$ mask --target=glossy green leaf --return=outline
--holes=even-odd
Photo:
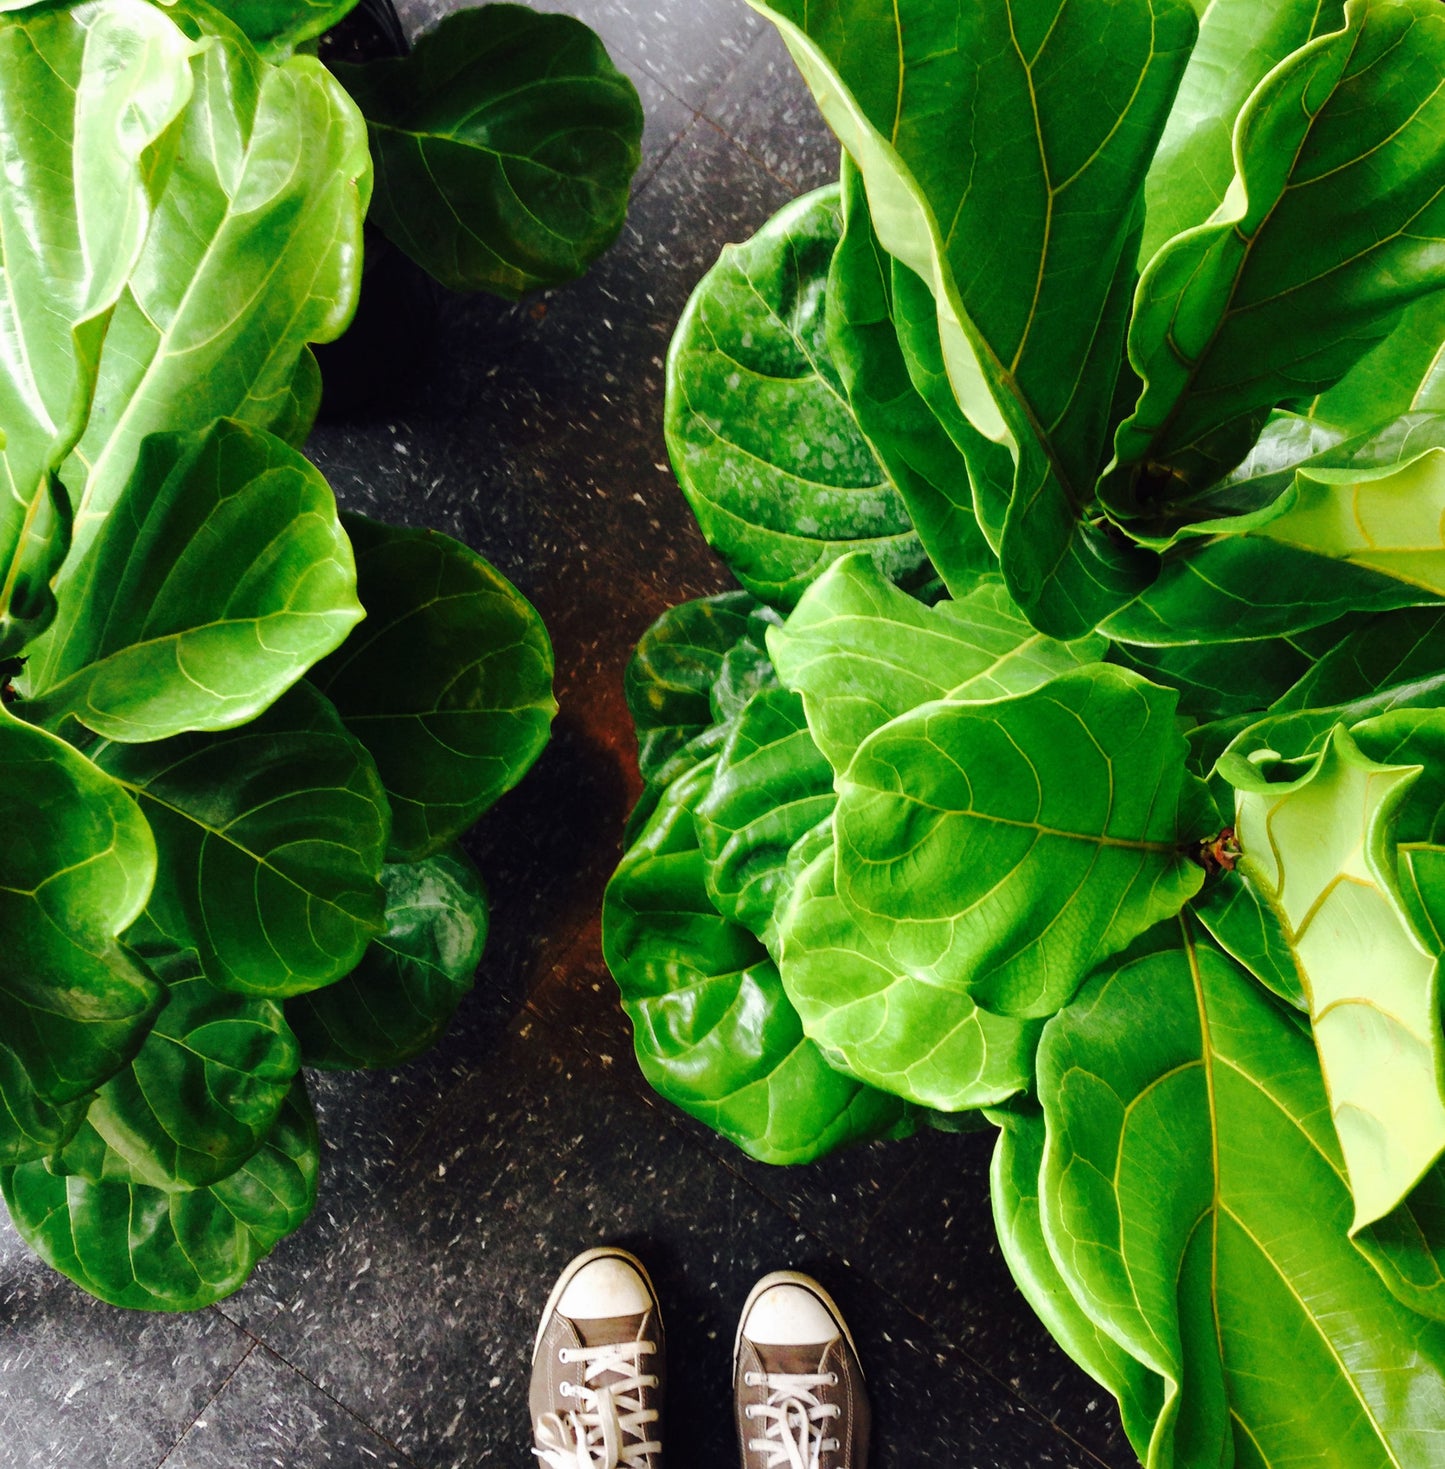
[[[68,511],[63,490],[51,479],[84,430],[111,314],[140,253],[165,176],[171,126],[191,93],[190,43],[160,12],[138,0],[105,0],[82,8],[47,8],[0,21],[0,155],[5,161],[7,186],[0,194],[0,657],[12,655],[47,623],[54,609],[48,585],[66,551]]]
[[[998,1014],[1047,1016],[1066,1002],[1090,969],[1149,927],[1172,914],[1200,887],[1204,873],[1188,856],[1191,843],[1213,833],[1197,829],[1196,780],[1184,768],[1185,745],[1174,723],[1175,696],[1122,670],[1102,665],[1061,675],[1029,693],[978,704],[927,703],[869,735],[838,784],[838,893],[860,929],[898,972],[966,994]]]
[[[789,690],[775,687],[760,690],[731,724],[718,753],[709,787],[695,806],[696,831],[704,862],[704,881],[709,898],[722,916],[739,923],[761,938],[767,937],[783,885],[789,855],[797,840],[832,814],[835,803],[832,769],[813,741],[800,697]]]
[[[841,229],[836,185],[789,203],[744,245],[727,247],[694,292],[673,337],[668,360],[665,429],[672,465],[705,535],[746,589],[778,607],[792,607],[809,583],[840,555],[866,550],[895,581],[917,576],[926,558],[903,501],[859,426],[830,351],[827,329],[828,274]]]
[[[639,746],[639,766],[644,780],[655,784],[673,757],[714,723],[713,693],[721,686],[729,654],[736,648],[762,655],[765,628],[779,619],[746,592],[730,592],[679,604],[665,612],[643,635],[626,670],[624,687]]]
[[[1145,264],[1174,236],[1205,223],[1225,199],[1235,172],[1233,145],[1235,123],[1249,96],[1273,68],[1318,35],[1341,28],[1345,0],[1202,0],[1198,36],[1146,182],[1147,213],[1140,259]]]
[[[1342,726],[1336,728],[1316,761],[1298,778],[1271,782],[1267,765],[1252,767],[1236,757],[1225,762],[1221,771],[1239,790],[1235,825],[1243,855],[1238,870],[1274,910],[1300,968],[1330,1104],[1356,1204],[1353,1229],[1372,1223],[1393,1210],[1445,1148],[1445,1038],[1441,1034],[1437,955],[1426,950],[1396,898],[1391,816],[1419,773],[1419,765],[1375,762],[1363,753]]]
[[[1445,159],[1445,100],[1438,83],[1445,57],[1445,15],[1433,0],[1349,1],[1344,30],[1320,36],[1270,73],[1241,111],[1235,142],[1236,177],[1214,219],[1168,244],[1145,270],[1129,333],[1129,356],[1147,385],[1134,412],[1116,434],[1116,453],[1133,483],[1111,495],[1112,504],[1143,506],[1199,491],[1243,457],[1274,405],[1328,388],[1393,327],[1404,308],[1445,281],[1438,258],[1445,233],[1445,203],[1437,184]]]
[[[833,1070],[806,1036],[763,945],[747,929],[720,916],[707,896],[692,812],[712,777],[712,762],[705,762],[673,782],[609,884],[603,909],[603,949],[633,1027],[637,1059],[646,1078],[659,1092],[763,1162],[807,1162],[849,1142],[908,1128],[911,1122],[904,1103]]]
[[[222,416],[265,427],[289,416],[299,360],[308,343],[331,340],[349,323],[359,286],[362,219],[370,189],[371,168],[363,121],[341,88],[314,57],[297,56],[278,67],[265,63],[244,43],[212,37],[192,63],[195,91],[179,125],[176,157],[142,252],[111,319],[88,427],[62,473],[77,507],[73,553],[63,577],[73,577],[129,480],[142,442],[152,432],[200,431]]]
[[[225,1179],[205,1188],[176,1192],[117,1182],[98,1182],[51,1172],[42,1161],[0,1171],[0,1180],[15,1228],[42,1259],[93,1295],[113,1305],[144,1310],[185,1311],[201,1309],[237,1291],[259,1260],[308,1217],[316,1201],[319,1147],[314,1115],[299,1077],[262,1148]]]
[[[300,1040],[306,1065],[327,1068],[392,1067],[411,1059],[440,1039],[459,1003],[472,988],[488,930],[488,904],[481,878],[459,847],[416,864],[385,866],[381,877],[386,891],[386,931],[370,945],[359,966],[340,982],[288,1001],[286,1016]]]
[[[1297,1009],[1307,1013],[1310,1008],[1301,958],[1292,944],[1281,917],[1263,894],[1238,871],[1217,873],[1191,901],[1189,906],[1216,944],[1278,996]]]
[[[1300,407],[1315,420],[1356,434],[1413,411],[1445,411],[1445,291],[1436,291],[1409,306],[1389,336],[1370,351],[1335,385]]]
[[[897,489],[926,553],[954,596],[964,596],[980,574],[994,568],[996,561],[977,519],[967,461],[912,380],[895,319],[892,260],[879,244],[870,218],[861,174],[846,153],[843,157],[841,195],[842,232],[831,262],[827,286],[826,325],[829,353],[860,429]]]
[[[1152,571],[1085,530],[1082,519],[1103,461],[1138,248],[1138,218],[1144,178],[1198,27],[1186,0],[1059,0],[1025,10],[1004,0],[905,0],[884,9],[863,0],[811,7],[806,0],[754,0],[776,22],[826,117],[863,174],[873,223],[883,248],[926,281],[933,292],[940,343],[954,394],[979,433],[1012,449],[1017,468],[1000,546],[1003,573],[1014,598],[1036,625],[1057,636],[1078,636],[1145,582]]]
[[[419,40],[410,56],[334,68],[367,117],[378,176],[370,221],[446,286],[461,290],[484,289],[509,298],[574,279],[617,237],[625,218],[630,181],[641,160],[642,110],[635,86],[615,68],[597,34],[571,16],[538,12],[516,4],[490,4],[451,15]]]
[[[990,1170],[990,1193],[1000,1250],[1018,1287],[1050,1333],[1076,1363],[1117,1398],[1126,1433],[1134,1443],[1146,1442],[1162,1407],[1163,1382],[1115,1341],[1102,1324],[1085,1313],[1049,1252],[1043,1231],[1039,1196],[1046,1130],[1041,1116],[1007,1109],[990,1114],[1001,1126]]]
[[[1385,1218],[1353,1234],[1353,1240],[1395,1297],[1410,1309],[1438,1321],[1445,1320],[1445,1167],[1437,1163],[1420,1181],[1405,1202]]]
[[[1039,1086],[1048,1130],[1039,1189],[1048,1252],[1083,1310],[1164,1384],[1162,1411],[1148,1436],[1130,1424],[1135,1450],[1151,1465],[1347,1464],[1352,1469],[1428,1469],[1437,1462],[1440,1418],[1445,1402],[1445,1330],[1400,1306],[1347,1238],[1353,1207],[1311,1042],[1262,991],[1186,924],[1163,926],[1100,975],[1046,1027],[1039,1053]]]
[[[77,1134],[60,1155],[57,1171],[78,1174],[95,1182],[134,1183],[172,1192],[206,1186],[231,1174],[260,1148],[273,1128],[301,1064],[300,1049],[277,1002],[218,990],[205,979],[193,954],[182,952],[151,963],[166,988],[166,1005],[133,1062],[99,1089]]]
[[[70,716],[107,739],[134,743],[161,739],[190,730],[232,728],[267,708],[318,659],[339,645],[362,616],[351,549],[325,479],[300,453],[263,431],[224,419],[199,435],[159,435],[144,443],[131,480],[97,539],[83,574],[65,583],[57,617],[24,683],[28,717],[59,729]]]
[[[950,1112],[996,1104],[1024,1090],[1031,1083],[1033,1054],[1042,1022],[995,1015],[977,1006],[963,989],[900,971],[871,940],[836,894],[836,852],[830,843],[800,875],[779,918],[776,949],[784,989],[801,1018],[805,1032],[831,1062],[869,1084],[930,1108]]]
[[[156,847],[146,821],[122,788],[70,746],[0,710],[0,856],[0,1068],[0,1164],[42,1157],[64,1142],[78,1124],[83,1107],[75,1106],[136,1054],[165,997],[149,972],[118,940],[145,906],[156,872]]]
[[[254,722],[234,731],[182,736],[148,745],[103,744],[93,751],[96,762],[138,801],[154,832],[162,860],[147,914],[176,945],[196,950],[208,981],[222,989],[275,998],[329,984],[354,969],[371,939],[383,930],[384,895],[379,880],[389,823],[387,801],[373,763],[322,696],[303,682]]]
[[[413,862],[442,850],[526,773],[545,746],[557,705],[552,693],[553,655],[547,631],[530,603],[483,558],[460,543],[439,533],[386,526],[354,514],[342,520],[356,552],[358,590],[367,618],[343,647],[311,672],[314,683],[332,700],[349,731],[367,746],[381,774],[394,817],[388,859]]]
[[[1388,710],[1385,700],[1395,701],[1407,697],[1422,704],[1445,704],[1445,608],[1424,607],[1407,609],[1375,617],[1340,641],[1270,707],[1273,713],[1338,706],[1351,706],[1347,724]]]
[[[1302,467],[1291,473],[1289,486],[1264,510],[1187,526],[1149,591],[1101,625],[1101,632],[1123,641],[1151,644],[1232,640],[1244,632],[1255,638],[1282,636],[1333,621],[1350,612],[1373,612],[1439,602],[1445,594],[1445,451],[1437,446],[1400,462],[1365,468]]]
[[[888,721],[934,699],[975,702],[1026,692],[1056,675],[1100,659],[1107,645],[1096,636],[1064,644],[1034,631],[996,581],[985,582],[960,599],[926,606],[892,586],[862,557],[850,557],[837,563],[810,589],[783,627],[768,633],[768,646],[782,683],[802,694],[814,739],[841,777],[864,739]]]
[[[227,0],[226,14],[262,52],[274,60],[285,57],[299,46],[320,36],[357,6],[358,0]]]

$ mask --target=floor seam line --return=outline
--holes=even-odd
[[[162,1469],[206,1413],[225,1391],[242,1367],[262,1344],[252,1333],[243,1328],[237,1327],[249,1339],[250,1344],[218,1386],[215,1391],[198,1410],[187,1425],[158,1462],[157,1469]],[[228,1317],[222,1316],[224,1320],[233,1325]]]

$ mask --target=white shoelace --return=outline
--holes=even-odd
[[[822,1454],[839,1449],[839,1440],[824,1437],[824,1426],[841,1415],[841,1407],[820,1402],[815,1389],[837,1383],[836,1374],[761,1374],[745,1373],[744,1381],[747,1386],[767,1386],[770,1395],[767,1404],[752,1404],[744,1409],[746,1419],[766,1421],[761,1437],[748,1440],[749,1452],[768,1454],[764,1469],[820,1469]]]
[[[656,1376],[642,1373],[640,1358],[656,1351],[654,1342],[633,1341],[588,1348],[561,1349],[559,1355],[561,1362],[583,1364],[583,1384],[574,1390],[566,1381],[559,1386],[562,1395],[577,1398],[581,1406],[564,1414],[548,1413],[537,1422],[535,1455],[551,1469],[645,1469],[646,1456],[662,1452],[660,1441],[645,1439],[645,1427],[658,1419],[657,1409],[643,1407],[642,1390],[659,1384]],[[617,1374],[617,1379],[604,1385],[596,1381],[608,1372]]]

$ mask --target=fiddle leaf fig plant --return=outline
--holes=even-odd
[[[538,758],[554,712],[550,640],[527,599],[474,551],[444,536],[341,516],[326,480],[300,453],[320,396],[312,345],[340,334],[355,307],[372,170],[364,119],[325,66],[294,48],[348,6],[252,6],[228,20],[198,2],[167,9],[139,0],[6,7],[0,18],[0,144],[10,177],[0,208],[0,806],[8,835],[0,856],[0,1185],[19,1232],[49,1264],[116,1306],[195,1310],[240,1287],[261,1255],[305,1220],[317,1197],[319,1145],[302,1066],[395,1066],[437,1040],[473,980],[488,926],[485,890],[457,840]]]
[[[790,1160],[898,1128],[872,1101],[845,1135],[835,1121],[843,1081],[908,1105],[907,1125],[996,1125],[992,1204],[1001,1247],[1022,1291],[1064,1350],[1112,1394],[1142,1464],[1186,1469],[1319,1463],[1427,1469],[1438,1461],[1438,1403],[1445,1400],[1445,1048],[1439,988],[1445,895],[1445,376],[1445,13],[1435,0],[1054,0],[1029,8],[1001,0],[752,0],[778,28],[844,149],[839,184],[795,202],[713,267],[683,317],[669,362],[668,447],[704,533],[747,588],[671,610],[645,635],[628,675],[645,788],[604,913],[604,942],[653,1085],[762,1159],[777,1156],[762,1095],[729,1084],[737,1058],[782,1068],[802,1035],[831,1074],[793,1113]],[[698,972],[777,976],[768,1011],[728,1009],[728,1046],[701,1049]],[[836,529],[820,508],[845,487],[890,507],[890,545],[917,544],[907,561]],[[727,935],[728,955],[699,962],[701,934]]]

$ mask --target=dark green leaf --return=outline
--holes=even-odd
[[[283,58],[300,45],[320,36],[356,7],[358,0],[227,0],[226,12],[229,19],[238,25],[255,45],[273,60]]]
[[[930,703],[892,721],[868,737],[839,781],[837,892],[862,932],[902,975],[960,992],[999,1014],[1042,1017],[1064,1005],[1090,969],[1182,905],[1199,887],[1204,873],[1187,856],[1189,844],[1213,833],[1197,829],[1197,781],[1184,770],[1185,745],[1174,724],[1175,695],[1120,669],[1098,665],[1056,677],[1029,693],[979,704]]]
[[[1445,233],[1445,199],[1438,186],[1445,159],[1445,97],[1438,84],[1445,57],[1445,14],[1434,0],[1365,4],[1348,5],[1346,29],[1316,39],[1267,75],[1240,114],[1234,147],[1238,173],[1216,217],[1165,246],[1144,272],[1129,333],[1129,356],[1147,384],[1137,407],[1115,437],[1122,475],[1148,465],[1167,471],[1166,482],[1148,468],[1112,500],[1153,514],[1156,499],[1188,499],[1243,457],[1274,405],[1328,388],[1392,329],[1405,307],[1445,282],[1438,256]]]
[[[672,783],[608,886],[603,913],[603,950],[634,1028],[634,1042],[642,1072],[660,1093],[764,1162],[806,1162],[849,1142],[909,1127],[906,1105],[833,1070],[807,1038],[763,946],[747,929],[720,916],[707,897],[692,811],[711,781],[712,762],[705,762]]]
[[[844,386],[855,419],[899,493],[927,555],[955,597],[965,595],[979,575],[997,564],[978,522],[966,460],[912,380],[894,317],[892,260],[882,249],[872,228],[861,174],[845,153],[842,168],[842,233],[832,260],[827,286],[826,324],[830,357]]]
[[[933,1109],[951,1112],[996,1104],[1024,1090],[1031,1083],[1033,1054],[1042,1022],[994,1015],[978,1007],[961,988],[921,979],[898,968],[868,937],[836,894],[834,847],[829,843],[799,876],[779,914],[776,949],[785,992],[799,1013],[805,1031],[831,1063],[873,1086]]]
[[[708,896],[720,913],[765,939],[779,898],[787,891],[782,885],[790,851],[800,837],[830,815],[834,807],[833,772],[811,737],[801,698],[785,688],[763,688],[738,714],[721,746],[707,793],[695,805],[695,820]]]
[[[410,56],[334,68],[367,117],[378,171],[370,220],[441,282],[457,290],[483,289],[514,299],[529,290],[573,280],[616,238],[624,221],[631,178],[639,164],[643,113],[634,85],[615,68],[598,36],[577,19],[510,4],[491,4],[451,15],[418,42]]]
[[[337,983],[287,1002],[286,1014],[301,1043],[306,1065],[327,1068],[390,1067],[404,1063],[440,1039],[460,1001],[471,990],[488,931],[488,904],[481,878],[459,847],[416,864],[385,866],[381,877],[387,894],[386,932],[373,941],[356,970]]]
[[[208,1306],[240,1289],[259,1259],[308,1217],[316,1201],[319,1147],[314,1115],[299,1077],[263,1147],[229,1176],[210,1187],[178,1192],[116,1182],[97,1182],[51,1172],[41,1161],[5,1170],[0,1179],[15,1228],[42,1259],[92,1294],[115,1306],[158,1311],[190,1311]]]
[[[162,862],[147,914],[176,946],[196,949],[208,981],[222,989],[276,998],[329,984],[355,967],[371,939],[383,929],[384,896],[379,880],[390,815],[374,764],[323,697],[303,682],[263,715],[237,731],[182,736],[148,745],[104,744],[93,752],[98,765],[135,796],[154,831]]]
[[[814,584],[784,625],[767,637],[780,680],[802,694],[814,739],[841,777],[864,738],[890,720],[932,700],[979,702],[1028,691],[1058,674],[1099,659],[1107,645],[1095,636],[1063,644],[1034,631],[996,580],[985,581],[959,600],[927,607],[889,584],[863,557],[850,557],[837,563]]]
[[[695,291],[674,335],[669,356],[665,429],[673,467],[705,535],[745,587],[763,600],[787,609],[836,557],[866,550],[893,580],[915,578],[927,559],[903,501],[860,428],[833,359],[826,332],[829,269],[840,232],[837,186],[830,186],[790,203],[744,245],[728,247]]]
[[[1084,530],[1083,517],[1107,454],[1109,419],[1132,292],[1143,181],[1196,32],[1195,12],[1184,0],[1062,0],[1026,9],[1002,0],[901,0],[891,8],[856,0],[816,8],[803,0],[757,0],[780,29],[826,117],[864,176],[873,223],[882,246],[933,290],[941,350],[955,397],[979,434],[1010,448],[1017,467],[999,551],[1009,591],[1033,623],[1056,636],[1078,636],[1145,583],[1153,570]]]
[[[0,892],[0,1154],[0,1164],[42,1157],[64,1142],[79,1123],[83,1100],[136,1054],[164,999],[161,988],[142,964],[116,940],[143,910],[156,873],[156,848],[146,821],[121,787],[67,744],[0,711]]]
[[[1399,1305],[1348,1240],[1352,1203],[1310,1040],[1244,975],[1187,925],[1165,925],[1099,976],[1045,1030],[1039,1054],[1039,1084],[1048,1132],[1040,1184],[1043,1231],[1053,1261],[1085,1313],[1163,1382],[1163,1407],[1150,1435],[1130,1424],[1135,1450],[1151,1464],[1263,1466],[1295,1462],[1369,1469],[1430,1469],[1438,1460],[1439,1404],[1445,1400],[1445,1330]]]
[[[659,774],[675,755],[714,724],[713,691],[720,683],[729,653],[744,643],[761,654],[765,629],[779,620],[746,592],[731,592],[683,603],[668,610],[643,634],[625,673],[625,692],[638,737],[640,770],[645,781],[659,783]]]
[[[151,962],[166,988],[166,1005],[133,1062],[100,1088],[78,1133],[60,1156],[57,1171],[78,1174],[95,1182],[134,1183],[171,1191],[203,1187],[228,1176],[257,1151],[272,1130],[301,1063],[300,1050],[277,1002],[218,990],[204,978],[194,955],[184,952]]]
[[[440,851],[525,774],[546,744],[556,705],[552,692],[553,655],[546,629],[528,601],[491,565],[466,546],[439,533],[390,527],[350,514],[342,519],[356,552],[358,590],[367,618],[340,650],[313,669],[312,679],[334,703],[346,726],[371,752],[385,784],[394,819],[388,860],[412,862]]]
[[[27,716],[59,729],[70,716],[109,740],[154,741],[190,730],[229,728],[255,716],[295,683],[317,659],[339,646],[362,616],[352,554],[326,480],[300,453],[264,431],[223,419],[199,435],[156,435],[144,443],[131,480],[100,532],[83,571],[64,585],[55,622],[26,670]]]
[[[84,430],[109,319],[142,248],[165,174],[167,135],[190,94],[190,43],[157,9],[138,0],[107,0],[82,8],[47,7],[0,22],[0,155],[6,160],[7,186],[0,193],[0,424],[0,658],[12,655],[46,625],[53,610],[48,584],[65,552],[68,527],[64,493],[51,479]]]
[[[1262,894],[1237,871],[1217,873],[1188,905],[1217,944],[1278,996],[1302,1012],[1310,1010],[1299,956],[1293,949],[1281,917]]]

